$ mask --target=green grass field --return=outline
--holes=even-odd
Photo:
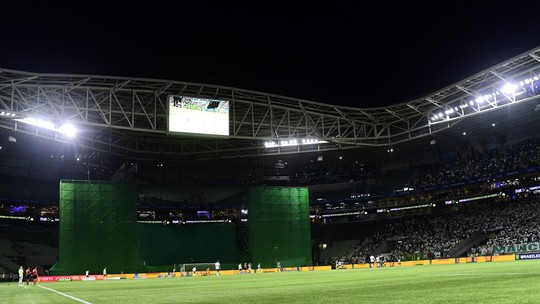
[[[533,303],[540,303],[540,260],[525,261],[403,267],[302,272],[293,272],[214,276],[153,279],[67,282],[43,283],[38,286],[18,287],[16,283],[0,284],[0,303],[93,303],[133,304],[138,303],[271,303],[327,303],[331,304],[352,303]]]

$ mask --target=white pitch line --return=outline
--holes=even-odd
[[[69,295],[55,290],[50,288],[45,287],[41,285],[36,285],[42,288],[46,289],[59,294],[63,296],[67,297],[79,302],[86,304],[91,304],[93,303],[74,297]]]
[[[525,272],[496,272],[490,273],[492,272],[480,273],[472,273],[468,272],[470,273],[431,273],[417,274],[420,276],[472,276],[483,276],[504,275],[522,275],[531,274],[533,273]]]

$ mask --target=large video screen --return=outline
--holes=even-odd
[[[229,136],[229,101],[224,100],[208,99],[173,95],[169,97],[169,111],[168,132],[174,132],[217,135]]]

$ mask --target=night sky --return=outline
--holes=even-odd
[[[445,87],[540,45],[540,20],[535,2],[514,4],[488,2],[474,5],[467,1],[429,1],[396,5],[386,1],[368,4],[364,1],[340,1],[254,2],[250,5],[205,2],[161,1],[128,2],[123,5],[90,1],[55,4],[48,2],[20,3],[3,6],[0,55],[0,68],[36,72],[82,74],[152,78],[204,83],[235,87],[332,104],[359,107],[385,106],[407,101]]]

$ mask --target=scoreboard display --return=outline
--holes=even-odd
[[[224,100],[210,99],[172,95],[169,98],[168,132],[200,134],[229,136],[229,101]]]

